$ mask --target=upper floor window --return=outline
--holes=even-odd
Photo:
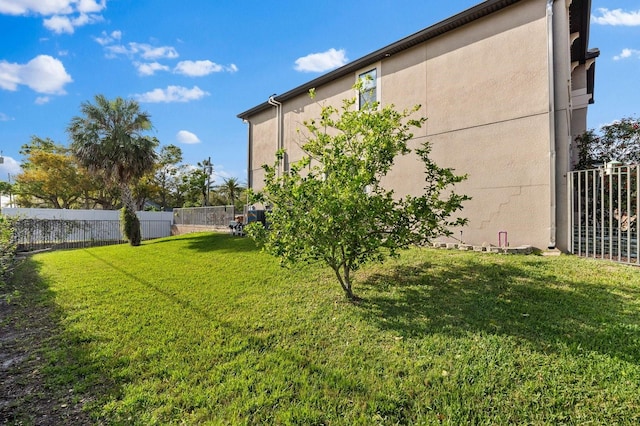
[[[377,101],[377,69],[373,69],[358,75],[358,79],[362,81],[362,87],[359,93],[359,109],[363,109],[369,107]]]

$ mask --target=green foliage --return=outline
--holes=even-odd
[[[140,246],[142,239],[140,228],[140,222],[135,212],[129,209],[125,205],[120,211],[120,221],[122,234],[125,239],[133,246]]]
[[[95,104],[88,102],[81,103],[82,116],[73,117],[67,129],[72,140],[71,149],[78,162],[93,175],[102,179],[106,187],[119,187],[123,205],[131,214],[135,215],[136,205],[132,191],[140,181],[143,176],[154,169],[157,158],[156,148],[159,144],[158,139],[143,134],[152,128],[149,114],[141,110],[137,102],[118,97],[113,100],[108,100],[102,95],[95,95]],[[140,245],[139,220],[131,218],[131,225],[138,224],[138,230],[132,230],[130,235],[127,235],[131,245]]]
[[[631,117],[627,117],[602,126],[598,132],[592,129],[577,137],[576,142],[578,153],[578,162],[575,167],[578,170],[593,168],[599,165],[612,161],[619,161],[625,164],[636,164],[640,163],[640,119]]]
[[[18,197],[19,205],[26,207],[41,207],[62,209],[77,208],[81,202],[82,198],[91,191],[97,190],[97,185],[79,165],[69,150],[47,138],[43,139],[33,136],[29,144],[24,144],[19,152],[26,156],[21,165],[22,171],[16,177],[14,192]]]
[[[246,189],[239,181],[237,178],[232,177],[230,178],[224,178],[222,184],[216,186],[214,189],[216,193],[225,205],[233,205],[236,209],[241,210],[244,204],[243,194]]]
[[[154,199],[163,211],[167,207],[183,205],[179,201],[178,197],[180,181],[179,177],[181,172],[185,167],[179,164],[182,162],[182,151],[177,145],[168,145],[162,147],[159,154],[159,161],[151,179],[153,185],[155,189]]]
[[[143,134],[152,128],[150,117],[147,112],[141,111],[137,102],[120,98],[109,100],[102,95],[95,95],[95,104],[88,102],[81,103],[81,110],[83,115],[72,118],[67,130],[72,140],[71,149],[81,164],[94,174],[102,177],[107,184],[134,183],[146,173],[152,169],[157,158],[154,148],[159,145],[158,140]]]
[[[24,292],[24,318],[8,322],[29,326],[29,335],[45,326],[37,357],[22,388],[32,389],[27,378],[38,377],[45,383],[43,392],[28,392],[12,407],[0,407],[0,416],[13,409],[35,417],[34,401],[53,401],[46,417],[24,424],[64,424],[74,407],[92,418],[82,424],[323,424],[331,425],[420,424],[637,424],[640,420],[640,329],[639,268],[573,257],[509,256],[413,248],[384,264],[365,265],[360,272],[362,302],[354,306],[336,294],[330,271],[314,265],[282,270],[274,258],[256,250],[250,240],[202,232],[150,242],[136,248],[116,246],[36,254],[16,272],[16,286]],[[50,319],[37,316],[44,305],[56,313]]]
[[[0,181],[0,195],[9,195],[13,193],[14,189],[14,184],[13,186],[10,182],[4,181]]]
[[[13,269],[15,263],[16,245],[16,240],[14,234],[14,226],[16,219],[4,215],[0,215],[0,284],[4,283],[10,275]]]
[[[182,207],[199,207],[205,204],[208,175],[200,168],[192,168],[191,170],[181,175],[181,181],[179,187],[179,191],[181,194],[183,201]]]
[[[409,118],[419,107],[397,112],[392,105],[381,108],[376,102],[361,110],[354,110],[355,99],[344,100],[340,110],[332,106],[323,106],[320,119],[304,122],[309,135],[302,147],[306,154],[301,160],[292,164],[290,170],[284,170],[285,151],[278,152],[275,165],[265,165],[265,187],[261,193],[255,194],[254,201],[273,206],[268,216],[271,231],[264,233],[254,226],[248,229],[249,234],[263,243],[266,250],[280,258],[285,265],[301,261],[321,261],[331,267],[346,295],[351,299],[355,298],[352,288],[351,273],[367,262],[381,262],[388,256],[396,256],[400,249],[427,242],[436,235],[451,234],[450,227],[465,224],[465,219],[448,219],[468,197],[451,193],[447,195],[443,194],[450,186],[466,178],[454,174],[451,169],[441,168],[429,159],[429,145],[425,144],[416,152],[425,165],[425,194],[415,197],[397,198],[393,192],[384,188],[381,181],[391,169],[397,156],[411,153],[406,143],[413,138],[412,129],[421,126],[425,118],[413,119]]]

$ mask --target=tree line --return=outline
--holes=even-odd
[[[67,130],[72,143],[67,147],[50,139],[33,136],[30,141],[22,146],[19,152],[22,156],[21,170],[12,183],[0,181],[0,193],[11,196],[12,204],[21,207],[31,207],[65,209],[119,209],[129,204],[132,210],[165,210],[175,207],[188,207],[212,205],[237,205],[238,209],[243,205],[245,188],[237,178],[224,178],[221,184],[211,185],[212,166],[207,159],[194,165],[184,164],[181,149],[173,144],[161,146],[157,138],[145,134],[151,127],[150,117],[136,102],[119,98],[110,101],[101,95],[96,95],[94,103],[85,102],[81,106],[82,115],[72,118]]]
[[[636,164],[640,164],[640,118],[634,117],[626,117],[608,124],[601,126],[598,131],[591,129],[582,134],[575,140],[578,156],[575,169],[580,170],[595,168],[600,167],[609,162],[616,161],[627,165]]]

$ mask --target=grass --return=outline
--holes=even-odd
[[[32,283],[40,292],[39,301],[54,307],[50,319],[54,337],[39,350],[48,392],[69,392],[97,424],[525,424],[637,424],[640,420],[640,268],[572,257],[506,256],[421,249],[408,250],[400,259],[365,268],[356,275],[355,291],[362,299],[357,305],[347,302],[329,270],[315,265],[283,270],[274,259],[256,250],[250,240],[215,234],[193,234],[144,243],[142,247],[116,246],[38,254],[20,268],[15,282]]]

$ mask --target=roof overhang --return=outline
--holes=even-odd
[[[496,12],[523,0],[487,0],[475,6],[376,51],[306,83],[280,95],[274,95],[273,99],[279,102],[284,102],[297,96],[308,93],[310,89],[319,87],[344,76],[352,74],[387,57],[391,56]],[[573,0],[570,7],[570,14],[571,18],[570,27],[571,33],[579,32],[580,36],[572,46],[571,51],[571,61],[583,64],[599,55],[599,49],[588,49],[591,0]],[[258,105],[237,115],[240,119],[247,120],[252,116],[272,107],[267,100]],[[593,95],[595,63],[588,68],[588,93]],[[590,103],[594,103],[592,95]]]
[[[571,45],[571,63],[576,62],[581,65],[587,65],[587,92],[590,96],[589,104],[594,103],[595,69],[595,60],[600,54],[599,49],[589,49],[589,39],[591,12],[591,0],[573,0],[570,6],[570,34],[578,33],[580,37]]]
[[[300,95],[308,93],[310,89],[319,87],[338,78],[348,75],[388,57],[403,51],[474,21],[507,7],[522,0],[487,0],[475,6],[436,24],[402,39],[319,77],[278,96],[273,97],[276,101],[283,102]],[[237,117],[245,120],[257,113],[272,107],[266,100],[265,102],[237,115]]]

